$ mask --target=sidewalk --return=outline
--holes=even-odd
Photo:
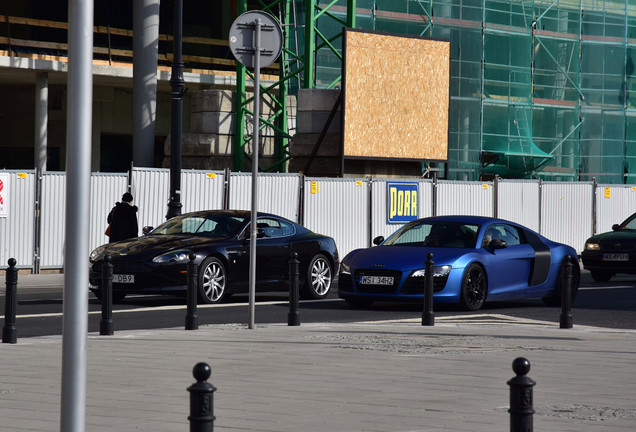
[[[192,366],[202,361],[212,365],[211,383],[218,388],[214,395],[215,431],[310,432],[378,432],[455,431],[488,432],[509,430],[509,388],[506,382],[514,376],[511,366],[516,357],[526,357],[532,365],[528,376],[537,382],[534,388],[534,431],[630,431],[636,429],[635,389],[636,332],[577,327],[562,330],[552,325],[462,325],[442,323],[429,328],[414,321],[381,323],[277,325],[258,325],[253,331],[241,325],[206,326],[193,331],[179,329],[116,332],[114,336],[88,335],[86,431],[188,431],[189,395],[186,389],[193,383]],[[17,344],[0,344],[0,431],[59,431],[62,342],[61,336],[20,339]]]

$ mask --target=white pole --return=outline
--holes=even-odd
[[[88,303],[88,270],[87,259],[89,252],[89,212],[91,166],[92,90],[93,13],[94,5],[92,0],[69,0],[69,45],[66,180],[66,208],[65,229],[66,234],[64,260],[62,389],[61,400],[61,432],[81,432],[85,430],[86,405],[86,382]]]

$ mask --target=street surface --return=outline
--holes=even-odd
[[[573,324],[619,329],[636,329],[636,276],[619,276],[606,283],[597,283],[584,271],[578,296],[572,308]],[[40,276],[28,275],[20,277],[18,281],[17,332],[18,338],[61,334],[63,313],[63,275],[49,275],[42,277],[52,281],[46,285],[30,283]],[[412,319],[422,318],[422,304],[394,303],[374,303],[371,307],[363,309],[353,309],[336,297],[337,286],[333,286],[329,299],[313,301],[301,301],[299,314],[301,323],[378,321]],[[185,298],[169,296],[130,296],[121,303],[113,305],[113,325],[115,332],[119,330],[176,328],[185,326],[186,304]],[[453,305],[439,304],[434,306],[435,320],[439,322],[470,323],[553,323],[559,327],[561,308],[546,307],[540,299],[527,301],[486,303],[485,307],[477,312],[466,312]],[[198,305],[197,310],[199,325],[212,324],[245,324],[249,322],[249,308],[247,295],[234,295],[227,302],[219,305]],[[255,317],[256,324],[287,323],[289,310],[288,296],[283,293],[257,294]],[[98,332],[101,318],[101,303],[89,293],[89,332]],[[0,293],[2,320],[4,326],[4,302],[5,290],[3,286]]]

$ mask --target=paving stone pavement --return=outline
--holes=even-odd
[[[350,324],[257,325],[253,330],[241,325],[202,326],[197,330],[170,329],[142,331],[118,331],[112,336],[87,335],[86,431],[188,431],[189,395],[186,389],[193,383],[192,368],[198,362],[207,362],[213,370],[209,382],[214,385],[214,431],[307,432],[364,432],[509,431],[510,427],[508,380],[513,377],[512,362],[516,357],[526,357],[532,365],[528,376],[534,380],[534,431],[636,431],[636,373],[636,333],[579,326],[562,330],[553,324],[534,322],[520,324],[441,322],[426,327],[415,321],[354,323]],[[19,339],[17,344],[0,344],[0,431],[56,431],[60,430],[62,337],[38,337]]]

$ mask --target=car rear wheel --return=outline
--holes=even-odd
[[[321,299],[327,296],[331,287],[333,276],[332,265],[324,255],[320,254],[313,257],[308,267],[306,282],[302,293],[304,298],[313,299]]]
[[[199,270],[198,292],[199,302],[206,304],[220,303],[224,298],[226,293],[227,281],[227,273],[224,265],[217,257],[209,257],[204,260]]]
[[[566,271],[566,263],[563,261],[559,270],[554,290],[551,296],[542,299],[545,304],[549,306],[553,306],[562,307],[562,298],[564,286],[564,275]],[[579,285],[579,274],[577,265],[575,262],[572,267],[572,284],[570,298],[571,296],[571,304],[573,304],[577,296]]]
[[[469,265],[464,274],[461,287],[460,304],[465,310],[475,311],[480,309],[483,305],[485,301],[487,292],[487,284],[486,275],[483,269],[479,264],[474,263]]]
[[[611,272],[602,270],[591,270],[590,273],[593,280],[597,282],[609,282],[613,275]]]

